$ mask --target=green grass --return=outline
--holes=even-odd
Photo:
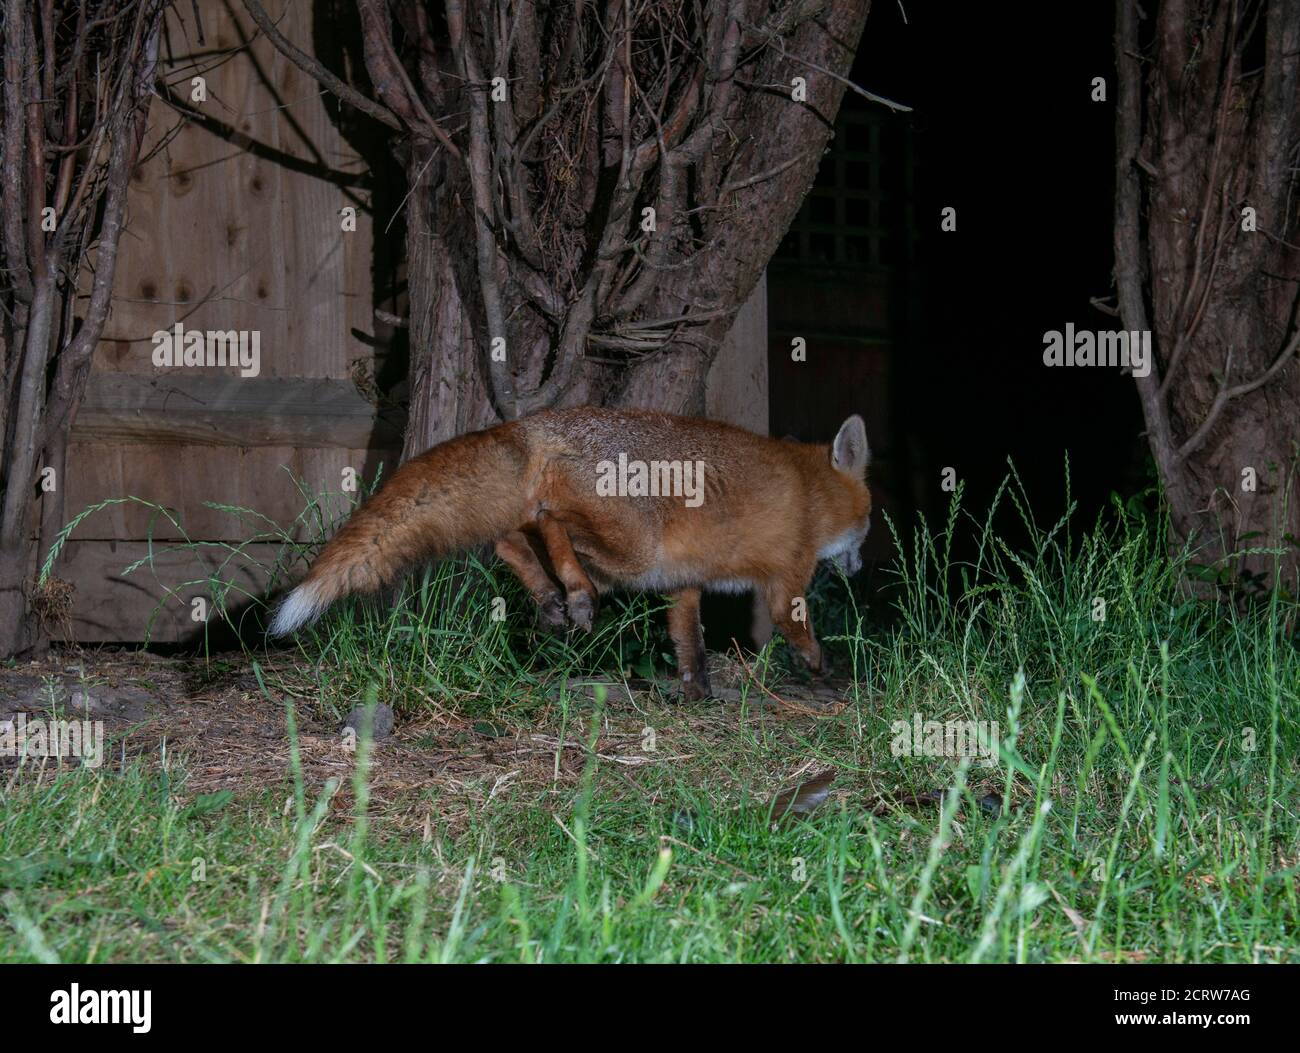
[[[1299,961],[1297,775],[1300,686],[1295,603],[1278,591],[1236,610],[1189,599],[1159,541],[1160,523],[1124,505],[1072,541],[1068,521],[1038,527],[1014,485],[997,495],[1020,508],[1028,543],[1012,549],[992,533],[993,510],[973,521],[955,504],[943,530],[920,528],[902,540],[890,619],[873,618],[843,582],[820,581],[810,609],[843,674],[853,673],[848,706],[833,719],[790,718],[750,691],[741,703],[634,707],[563,690],[564,677],[611,669],[662,667],[658,601],[638,598],[606,611],[597,636],[577,644],[537,639],[527,627],[527,606],[500,571],[470,563],[424,575],[391,611],[363,603],[330,618],[301,643],[299,671],[260,672],[269,710],[296,696],[332,715],[377,694],[414,719],[436,698],[460,711],[585,742],[575,774],[540,784],[519,781],[453,803],[428,788],[420,804],[457,821],[435,822],[426,837],[392,821],[366,797],[372,756],[362,740],[350,785],[308,788],[294,752],[282,784],[232,796],[187,793],[183,758],[152,757],[51,778],[13,777],[0,822],[0,960],[353,961]],[[896,723],[922,719],[997,722],[997,764],[895,755]],[[804,818],[774,825],[766,801],[803,769],[840,772],[831,800]],[[624,767],[598,756],[598,736],[655,729],[654,763]],[[784,659],[778,648],[757,663],[775,683]],[[506,620],[493,620],[493,597],[506,599]]]

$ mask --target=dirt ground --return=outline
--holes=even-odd
[[[292,786],[285,702],[293,699],[304,780],[309,796],[319,792],[330,778],[340,781],[330,808],[338,814],[351,814],[354,741],[337,722],[320,720],[312,699],[291,696],[292,670],[263,660],[263,688],[246,658],[225,656],[213,663],[128,650],[66,650],[0,670],[0,724],[23,712],[29,721],[42,717],[104,722],[105,767],[136,757],[159,766],[181,760],[186,774],[184,798],[229,790],[242,798]],[[526,728],[430,708],[414,717],[398,718],[393,733],[375,743],[370,790],[372,811],[401,827],[458,826],[474,805],[489,801],[508,787],[545,799],[548,794],[570,793],[587,760],[584,728],[571,727],[561,743],[559,707],[548,707]],[[640,765],[689,763],[693,753],[734,738],[739,685],[749,672],[728,656],[712,656],[710,673],[723,704],[681,707],[671,703],[671,685],[642,681],[605,682],[609,698],[595,753],[636,792],[643,792],[625,774]],[[844,684],[781,685],[780,695],[755,687],[749,694],[750,707],[798,732],[798,726],[836,715],[844,706]],[[77,759],[26,759],[48,773]],[[593,692],[596,680],[568,681],[569,691]],[[655,726],[658,740],[652,752],[645,749],[646,726]],[[19,765],[15,756],[0,756],[0,774]]]

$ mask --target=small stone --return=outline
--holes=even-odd
[[[378,703],[374,709],[372,732],[372,739],[377,740],[383,739],[392,734],[395,724],[395,717],[393,709],[386,704]],[[351,711],[344,722],[344,727],[353,729],[360,736],[362,728],[366,706],[358,706]]]

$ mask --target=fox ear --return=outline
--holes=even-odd
[[[855,414],[847,419],[840,428],[832,446],[832,464],[835,469],[856,478],[863,478],[870,459],[870,453],[863,419]]]

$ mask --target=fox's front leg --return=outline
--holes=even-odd
[[[814,634],[806,597],[807,586],[811,581],[811,577],[801,590],[778,582],[769,583],[764,589],[772,622],[788,642],[800,655],[814,673],[823,675],[829,672],[829,667]]]
[[[537,527],[546,546],[547,553],[558,576],[566,591],[566,603],[569,618],[574,624],[588,632],[592,630],[598,603],[598,593],[594,584],[579,560],[564,524],[544,510],[537,516]]]
[[[669,596],[671,603],[667,616],[670,635],[673,641],[685,701],[696,701],[709,697],[712,693],[707,670],[705,649],[700,614],[701,589],[689,588],[676,591]]]
[[[755,589],[752,597],[751,618],[751,638],[756,648],[760,650],[770,642],[774,631],[774,627],[769,608],[767,598],[762,589]]]

